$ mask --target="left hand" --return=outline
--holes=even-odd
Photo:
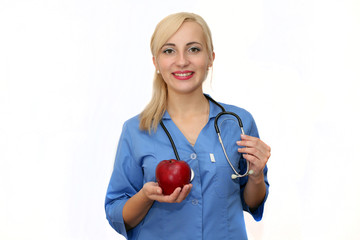
[[[243,154],[243,157],[250,163],[249,168],[254,172],[248,177],[254,178],[258,177],[262,177],[263,171],[267,162],[271,155],[271,148],[266,144],[258,138],[246,135],[241,135],[241,141],[236,142],[238,146],[243,146],[243,148],[238,148],[238,152]]]
[[[190,192],[192,187],[192,184],[187,184],[181,188],[180,187],[176,188],[172,194],[168,195],[163,195],[162,190],[157,182],[148,182],[146,183],[145,183],[142,189],[142,192],[148,200],[170,203],[179,203],[186,199],[186,198]]]

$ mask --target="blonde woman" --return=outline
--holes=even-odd
[[[200,16],[190,13],[176,13],[165,18],[157,25],[151,40],[151,48],[155,70],[153,93],[151,101],[141,114],[130,119],[124,124],[117,152],[112,176],[108,187],[105,204],[107,219],[113,228],[128,239],[195,239],[247,239],[243,211],[249,212],[257,221],[261,220],[269,186],[267,179],[267,162],[270,156],[270,147],[260,140],[255,123],[250,113],[243,109],[235,106],[215,103],[208,95],[204,95],[202,85],[215,58],[210,30],[205,22]],[[164,195],[155,178],[155,168],[160,161],[175,158],[173,149],[166,131],[171,135],[181,159],[189,164],[195,174],[191,183],[175,190],[171,195]],[[215,117],[224,110],[236,113],[241,118],[244,128],[245,134],[241,134],[239,127],[232,117],[220,117],[218,124],[222,130],[223,140],[229,160],[238,174],[242,174],[248,165],[251,174],[243,177],[232,177],[233,171],[227,160],[214,129]]]

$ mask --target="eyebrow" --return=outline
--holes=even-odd
[[[187,46],[195,44],[198,44],[202,46],[202,44],[198,42],[194,41],[192,42],[190,42],[185,45]],[[173,43],[166,43],[161,47],[170,46],[177,46]]]

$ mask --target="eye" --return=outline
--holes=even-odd
[[[190,47],[188,51],[192,53],[196,53],[201,51],[201,49],[197,47]]]
[[[175,50],[171,48],[168,48],[162,51],[162,52],[166,54],[171,54],[175,52]]]

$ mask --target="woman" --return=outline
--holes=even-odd
[[[155,69],[153,96],[149,104],[141,114],[127,121],[124,125],[118,148],[113,172],[107,192],[105,206],[108,221],[115,230],[129,239],[247,239],[243,211],[249,212],[257,220],[261,220],[264,206],[268,193],[267,170],[266,164],[270,156],[270,148],[258,138],[257,128],[251,115],[243,109],[231,105],[221,104],[227,111],[234,112],[239,115],[243,123],[246,135],[242,135],[236,122],[229,117],[221,117],[219,124],[229,158],[238,173],[244,169],[248,160],[252,174],[245,177],[232,179],[232,170],[227,161],[214,129],[215,116],[222,111],[220,106],[209,100],[209,96],[203,94],[202,85],[215,58],[210,31],[205,21],[199,15],[188,13],[176,13],[165,18],[157,25],[151,40],[151,47]],[[171,195],[163,195],[161,189],[155,181],[155,168],[160,161],[174,158],[174,153],[164,129],[158,127],[161,121],[172,137],[181,159],[187,162],[195,173],[191,183],[175,190]]]

